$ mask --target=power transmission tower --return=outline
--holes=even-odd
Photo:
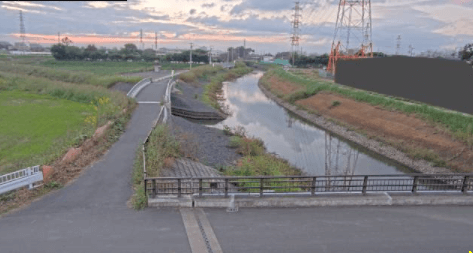
[[[416,48],[412,47],[412,45],[409,45],[409,54],[412,58],[413,54],[413,50]]]
[[[338,10],[336,25],[327,70],[331,71],[334,75],[337,60],[345,58],[360,58],[373,57],[372,32],[371,5],[371,0],[340,0]]]
[[[191,48],[190,53],[190,70],[192,67],[192,53],[193,43],[190,43],[190,50]]]
[[[301,14],[300,16],[299,12],[301,9],[300,10],[299,2],[295,2],[295,7],[293,8],[294,12],[293,17],[293,34],[291,38],[291,46],[293,66],[294,66],[294,63],[295,53],[298,51],[297,48],[299,45],[299,27]]]
[[[396,55],[399,55],[401,44],[401,35],[398,35],[397,40],[396,51]]]
[[[24,53],[26,45],[25,40],[26,42],[25,37],[25,29],[23,19],[22,10],[19,11],[20,25],[20,37],[22,45],[23,50],[22,50]]]

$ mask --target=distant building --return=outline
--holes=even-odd
[[[263,59],[264,62],[272,62],[274,59],[274,57],[270,56],[264,56]]]
[[[14,48],[15,50],[24,51],[29,51],[30,49],[30,47],[25,43],[21,42],[17,42],[14,44]]]
[[[39,44],[34,43],[30,43],[30,48],[31,52],[43,52],[44,50],[44,48]]]
[[[4,41],[0,41],[0,49],[4,49],[6,50],[11,46],[13,46],[8,42]]]

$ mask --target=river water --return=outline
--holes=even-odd
[[[231,114],[227,119],[212,126],[222,129],[225,124],[230,127],[241,126],[245,128],[249,136],[253,136],[263,140],[268,152],[275,153],[303,171],[310,175],[358,175],[401,174],[409,171],[409,169],[375,154],[360,146],[332,135],[310,123],[305,121],[294,115],[265,96],[258,86],[258,81],[264,73],[254,72],[233,82],[225,83],[223,88],[224,106],[228,108]]]

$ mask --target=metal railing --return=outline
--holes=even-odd
[[[252,177],[224,177],[202,178],[175,178],[167,177],[145,178],[145,193],[155,197],[161,195],[175,195],[179,197],[184,194],[199,194],[199,196],[206,194],[224,195],[226,198],[231,194],[239,194],[258,195],[261,197],[265,195],[273,195],[279,193],[304,193],[312,195],[323,192],[344,193],[348,193],[357,192],[365,194],[368,192],[432,192],[440,191],[445,192],[461,192],[466,193],[473,189],[473,174],[402,174],[400,175],[364,175],[342,176],[278,176],[270,177],[266,176]]]
[[[33,184],[39,181],[43,181],[43,174],[40,170],[40,166],[35,166],[19,170],[11,173],[5,174],[0,176],[0,194],[26,186],[29,186],[29,190],[33,188]]]

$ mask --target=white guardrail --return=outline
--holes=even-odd
[[[25,186],[29,186],[29,190],[33,188],[33,184],[39,181],[43,181],[43,174],[40,170],[40,165],[31,167],[0,176],[0,194],[2,194]]]
[[[148,85],[153,82],[158,82],[166,79],[171,78],[180,74],[183,73],[187,72],[189,70],[184,71],[174,74],[174,69],[173,72],[171,75],[169,75],[155,79],[151,78],[145,78],[140,81],[134,85],[130,91],[127,94],[128,97],[132,97],[132,98],[136,97],[141,90]]]

